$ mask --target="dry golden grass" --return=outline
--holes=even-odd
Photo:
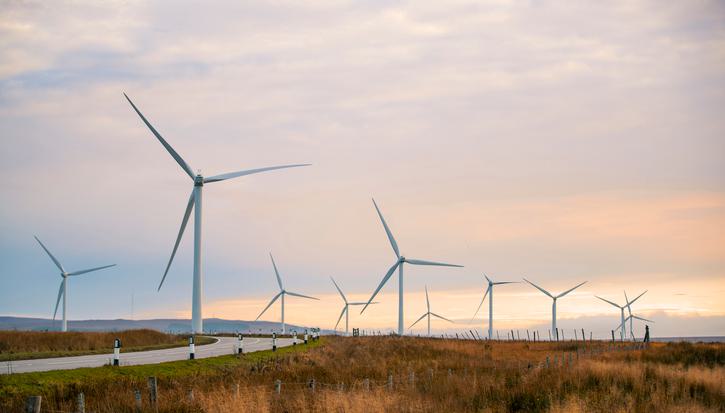
[[[585,354],[573,343],[538,343],[508,342],[494,343],[398,337],[365,337],[353,338],[325,337],[325,345],[303,352],[293,352],[283,356],[237,362],[220,367],[211,374],[159,378],[160,399],[158,407],[160,412],[234,412],[243,411],[266,412],[494,412],[515,411],[538,412],[725,412],[725,344],[669,344],[655,343],[645,350],[608,351],[610,343],[587,343]],[[145,381],[129,379],[107,383],[79,383],[74,386],[46,390],[46,404],[52,410],[72,411],[75,394],[85,392],[88,410],[96,412],[134,412],[133,389],[138,388],[144,391],[144,411],[152,411],[147,399]],[[24,399],[20,397],[5,406],[9,408],[19,407]],[[274,391],[275,380],[283,381],[280,395]],[[316,382],[314,393],[308,386],[313,377]],[[549,356],[551,368],[542,367]],[[393,380],[392,389],[388,387],[389,374]],[[193,401],[188,395],[193,390]],[[591,353],[592,347],[600,352]]]

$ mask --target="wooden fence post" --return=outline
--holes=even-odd
[[[142,408],[142,404],[141,391],[137,389],[134,390],[135,408],[136,412],[141,412]]]
[[[315,380],[314,378],[310,379],[310,380],[308,385],[312,393],[316,392],[315,391],[315,384],[316,386]]]
[[[388,384],[388,390],[392,391],[393,389],[393,375],[391,372],[388,376],[388,381],[387,386]]]
[[[27,398],[26,403],[26,412],[29,413],[40,413],[42,398],[41,396],[31,396]]]
[[[85,413],[85,402],[84,395],[82,392],[77,395],[77,413]]]
[[[413,371],[411,371],[409,377],[409,382],[413,387],[415,384],[415,372]]]
[[[281,387],[282,383],[281,380],[277,379],[275,382],[275,390],[278,395],[281,393]]]
[[[154,376],[148,378],[149,396],[149,400],[155,411],[158,409],[157,404],[158,397],[157,378]]]

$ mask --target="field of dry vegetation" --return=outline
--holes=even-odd
[[[35,358],[57,357],[84,354],[91,354],[100,352],[107,353],[111,351],[115,338],[120,338],[125,352],[146,349],[155,349],[186,345],[187,336],[169,334],[147,329],[140,329],[117,332],[45,332],[23,331],[0,331],[0,361]],[[204,340],[198,344],[210,343],[212,340]]]
[[[507,411],[550,412],[725,412],[725,344],[652,343],[648,349],[623,348],[621,343],[614,350],[608,342],[580,343],[545,343],[464,341],[402,337],[324,337],[321,344],[306,350],[302,346],[282,352],[246,355],[239,359],[229,355],[212,368],[199,364],[196,373],[175,374],[158,366],[158,412],[292,412],[315,411],[353,412],[503,412]],[[117,373],[111,378],[41,385],[44,411],[74,411],[77,393],[84,392],[87,412],[135,412],[134,389],[142,390],[142,411],[155,411],[149,400],[146,377],[127,369],[128,374]],[[16,392],[0,408],[19,412],[27,394]],[[278,379],[281,383],[279,393],[274,385]],[[33,380],[43,381],[37,374]]]

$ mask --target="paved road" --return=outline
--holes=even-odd
[[[22,360],[7,362],[0,362],[0,374],[34,372],[73,369],[85,367],[99,367],[111,363],[114,356],[110,353],[91,355],[31,360]],[[121,353],[120,362],[121,366],[130,365],[153,364],[165,362],[188,359],[190,349],[186,346],[175,348],[137,352]],[[237,341],[236,337],[218,337],[216,343],[195,346],[195,358],[205,358],[233,354],[236,350]],[[251,352],[272,349],[272,338],[255,338],[249,337],[244,339],[244,352]],[[278,347],[288,346],[292,344],[292,339],[280,338],[277,342]]]

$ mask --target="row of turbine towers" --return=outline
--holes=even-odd
[[[281,169],[309,166],[311,164],[292,164],[244,170],[206,177],[199,170],[195,173],[188,163],[182,158],[145,117],[129,97],[124,93],[126,99],[136,113],[151,132],[193,182],[193,186],[172,252],[157,290],[161,289],[167,276],[192,212],[194,212],[194,251],[192,297],[192,312],[191,329],[193,333],[203,333],[202,300],[202,258],[201,254],[202,230],[202,199],[204,185],[253,174]],[[349,302],[336,282],[332,280],[345,303],[335,328],[345,314],[347,334],[349,306],[363,305],[361,314],[365,311],[379,292],[398,269],[398,334],[403,335],[405,331],[404,320],[404,264],[428,266],[464,267],[460,265],[408,258],[401,254],[397,243],[374,198],[373,203],[397,259],[387,272],[367,302]],[[53,318],[55,319],[61,298],[63,298],[63,314],[62,331],[67,331],[67,283],[68,277],[87,273],[115,266],[114,264],[72,272],[68,272],[37,237],[35,238],[61,272],[61,282]],[[284,309],[285,295],[317,300],[317,298],[287,291],[284,287],[274,259],[270,252],[270,256],[280,290],[258,316],[257,321],[277,299],[281,299],[281,320],[282,332],[285,333]],[[558,331],[556,327],[556,301],[587,282],[586,281],[556,296],[525,279],[530,284],[553,299],[552,312],[552,332]],[[597,297],[621,309],[622,320],[620,328],[624,337],[625,321],[630,319],[630,329],[632,319],[646,320],[631,313],[630,305],[645,293],[621,306]],[[489,297],[489,338],[492,338],[492,327],[493,313],[492,298],[494,285],[512,283],[510,282],[494,282],[486,277],[489,283],[479,308],[479,310],[488,293]],[[424,318],[428,316],[428,331],[430,335],[430,317],[432,316],[451,321],[430,311],[430,303],[426,285],[426,301],[428,311],[408,328],[411,328]],[[629,308],[630,316],[625,320],[624,307]]]

